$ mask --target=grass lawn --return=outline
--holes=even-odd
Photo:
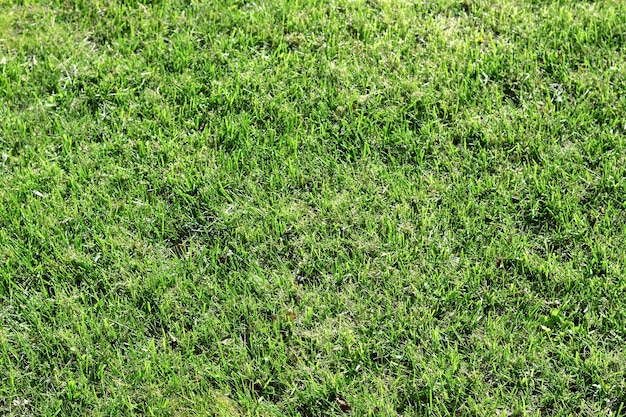
[[[0,416],[626,416],[626,2],[619,0],[578,1],[556,0],[147,0],[0,0]]]

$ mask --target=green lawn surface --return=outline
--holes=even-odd
[[[626,416],[626,2],[619,0],[575,1],[559,0],[152,0],[0,0],[0,416]]]

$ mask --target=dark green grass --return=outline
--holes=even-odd
[[[0,415],[419,416],[509,416],[624,415],[626,411],[626,250],[626,3],[619,1],[308,1],[11,1],[0,1]]]

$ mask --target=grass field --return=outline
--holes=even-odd
[[[506,0],[326,0],[198,1],[0,0],[0,415],[7,416],[609,416],[626,415],[626,1],[619,0],[578,1]]]

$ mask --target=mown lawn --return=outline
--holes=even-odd
[[[626,5],[622,0],[575,1],[507,0],[302,0],[214,1],[0,0],[0,416],[515,416],[626,415]]]

